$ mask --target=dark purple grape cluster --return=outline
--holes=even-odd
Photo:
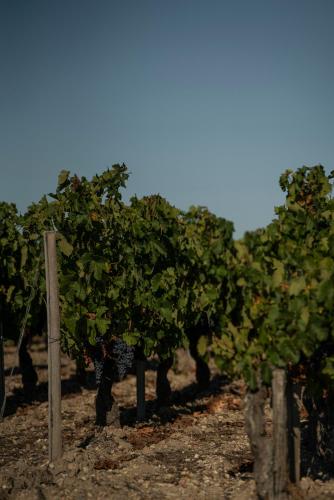
[[[101,382],[103,373],[104,365],[105,361],[101,358],[103,357],[94,357],[93,360],[95,371],[95,378],[97,386],[99,386]]]
[[[105,358],[103,352],[104,339],[100,336],[96,337],[96,346],[93,348],[92,353],[92,359],[94,364],[95,372],[95,377],[97,386],[99,386],[101,382],[103,374],[105,362]]]
[[[105,343],[103,337],[99,336],[96,339],[96,345],[92,357],[95,369],[96,384],[99,386],[103,375],[106,376],[114,381],[122,380],[132,367],[134,362],[135,348],[127,345],[122,339],[116,339],[109,343]]]
[[[112,349],[112,357],[115,362],[117,368],[118,374],[119,379],[122,380],[129,371],[133,365],[135,352],[135,347],[127,345],[124,341],[120,339],[113,340]]]

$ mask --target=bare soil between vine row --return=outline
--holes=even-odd
[[[155,369],[146,371],[147,420],[143,423],[135,423],[136,378],[130,375],[123,381],[115,385],[113,392],[121,408],[121,428],[110,427],[99,428],[94,425],[95,395],[92,371],[88,375],[88,388],[83,388],[75,381],[75,363],[66,356],[62,355],[62,390],[63,458],[56,464],[48,464],[47,354],[43,342],[37,338],[31,349],[33,360],[39,376],[39,383],[33,402],[25,402],[21,389],[20,374],[6,380],[8,402],[6,419],[0,424],[0,500],[19,499],[64,499],[68,500],[101,499],[188,499],[193,498],[210,500],[223,499],[245,500],[255,498],[252,471],[252,458],[244,426],[242,397],[244,389],[241,383],[228,383],[212,369],[212,383],[206,392],[196,393],[194,362],[185,351],[179,351],[174,368],[168,375],[174,392],[171,407],[157,409],[155,403]],[[300,492],[294,494],[294,498],[317,499],[334,499],[334,480],[325,481],[303,478]],[[16,362],[15,347],[7,346],[5,352],[6,373]]]

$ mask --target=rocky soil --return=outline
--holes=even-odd
[[[22,394],[19,373],[7,379],[7,402],[6,417],[0,425],[0,500],[19,499],[110,499],[114,500],[135,499],[227,499],[244,500],[254,498],[254,483],[252,477],[252,458],[244,428],[242,406],[243,388],[241,383],[229,383],[212,370],[212,384],[206,392],[196,393],[194,363],[187,353],[180,351],[173,369],[169,375],[173,390],[173,398],[171,407],[157,409],[155,403],[155,373],[153,360],[146,375],[147,420],[136,424],[136,393],[135,376],[130,376],[114,386],[114,394],[121,407],[121,428],[94,426],[94,407],[95,393],[92,370],[88,374],[88,385],[82,388],[75,379],[75,363],[64,355],[62,359],[62,387],[63,457],[58,463],[48,464],[47,357],[44,344],[38,338],[30,350],[40,379],[32,401],[26,401]],[[322,481],[303,478],[300,492],[296,493],[295,498],[316,499],[334,499],[334,480]],[[15,347],[6,346],[5,363],[7,370],[16,363]]]

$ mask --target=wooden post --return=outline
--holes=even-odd
[[[290,481],[298,485],[300,481],[300,470],[301,448],[301,432],[300,423],[299,404],[301,397],[301,388],[300,384],[295,383],[288,378],[287,387],[287,395],[288,429],[288,440],[289,462],[289,471]]]
[[[5,379],[4,360],[3,333],[3,325],[1,319],[0,320],[0,421],[2,417],[4,412],[5,398]]]
[[[136,361],[136,368],[137,390],[137,420],[142,422],[145,418],[145,369],[146,361],[141,359]]]
[[[60,319],[58,289],[56,246],[56,231],[49,231],[44,233],[45,268],[46,272],[48,338],[48,389],[49,411],[49,461],[52,462],[60,458],[62,454],[61,423],[61,387],[60,364]]]
[[[287,427],[286,383],[286,373],[284,369],[277,369],[273,369],[272,388],[273,420],[273,485],[272,496],[268,497],[277,500],[282,500],[287,498],[288,482],[288,450]]]

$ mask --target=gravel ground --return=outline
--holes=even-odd
[[[229,384],[214,371],[211,386],[205,393],[196,394],[194,363],[187,353],[180,351],[173,369],[169,375],[173,391],[173,398],[171,407],[157,409],[155,405],[155,369],[149,369],[146,373],[147,420],[143,423],[135,423],[135,376],[129,376],[123,381],[115,385],[113,392],[121,407],[121,428],[110,427],[99,428],[94,425],[95,392],[92,372],[88,372],[88,388],[83,388],[75,381],[75,364],[66,356],[62,356],[62,388],[63,458],[55,464],[48,464],[47,393],[47,357],[44,345],[38,338],[32,347],[32,356],[38,371],[39,385],[33,402],[26,402],[21,391],[19,374],[7,379],[8,404],[6,417],[0,425],[0,500],[15,499],[113,499],[198,499],[219,500],[224,499],[245,500],[254,498],[254,482],[252,478],[252,458],[244,428],[242,405],[243,387],[240,383]],[[300,490],[292,495],[296,498],[315,499],[334,499],[334,481],[314,481],[304,477]],[[15,363],[15,348],[8,346],[4,356],[7,369]]]

